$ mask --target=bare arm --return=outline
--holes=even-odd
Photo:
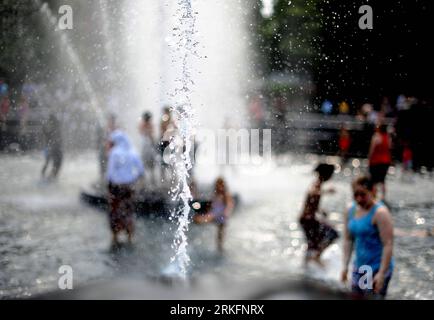
[[[372,138],[371,141],[369,149],[368,158],[369,159],[370,159],[373,153],[375,147],[380,141],[377,133],[375,133]]]
[[[388,270],[392,256],[393,250],[393,225],[392,218],[390,212],[386,208],[382,208],[382,209],[378,211],[376,215],[375,222],[379,230],[380,236],[383,246],[382,258],[379,272],[386,273]]]
[[[341,280],[346,283],[347,278],[348,268],[349,262],[350,262],[353,249],[353,239],[348,229],[348,218],[349,220],[348,214],[350,209],[346,209],[344,213],[344,232],[343,253],[343,265],[342,276]]]
[[[380,269],[377,274],[374,278],[374,289],[377,293],[383,287],[384,281],[384,277],[389,268],[390,263],[392,258],[393,250],[393,224],[391,214],[387,208],[382,208],[377,211],[375,216],[374,223],[377,225],[383,246]]]
[[[226,207],[224,211],[224,214],[225,218],[229,217],[232,212],[232,211],[234,207],[234,203],[233,199],[230,195],[226,195],[227,199],[226,198],[227,203]]]

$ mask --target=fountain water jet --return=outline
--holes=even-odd
[[[176,11],[179,17],[179,23],[176,29],[177,44],[182,63],[182,70],[179,80],[180,86],[175,89],[174,96],[175,99],[174,110],[177,116],[179,133],[181,144],[179,147],[184,148],[181,159],[176,158],[177,151],[176,141],[171,141],[170,148],[172,152],[170,159],[173,168],[175,184],[172,190],[173,196],[173,200],[181,200],[182,205],[172,213],[172,218],[178,218],[178,228],[175,233],[175,237],[172,246],[175,251],[175,255],[171,259],[171,263],[177,265],[181,273],[181,277],[185,279],[187,271],[187,267],[190,261],[187,251],[188,240],[186,234],[188,230],[190,207],[189,203],[192,199],[192,195],[188,184],[189,172],[192,166],[190,155],[195,124],[195,114],[189,94],[192,90],[193,83],[191,73],[191,68],[190,61],[192,56],[196,55],[194,38],[195,30],[195,19],[192,7],[191,0],[180,0],[179,3],[180,8]]]

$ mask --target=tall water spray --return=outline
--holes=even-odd
[[[187,250],[188,240],[186,234],[188,230],[190,208],[189,203],[192,199],[190,188],[188,183],[189,173],[192,167],[192,162],[190,158],[190,154],[195,127],[196,122],[194,109],[191,101],[190,94],[194,85],[192,78],[191,58],[198,56],[195,47],[199,44],[193,40],[196,32],[195,27],[195,13],[193,12],[191,0],[179,0],[179,8],[176,12],[178,19],[178,23],[173,29],[173,35],[176,40],[173,54],[175,59],[179,59],[181,72],[177,81],[178,85],[173,94],[174,102],[172,107],[177,119],[178,133],[178,139],[172,139],[169,146],[171,152],[170,161],[174,174],[173,185],[171,189],[172,197],[174,201],[181,200],[180,208],[175,209],[172,213],[172,219],[177,219],[178,226],[174,236],[173,247],[175,253],[171,260],[179,270],[182,278],[185,278],[190,260]],[[177,156],[181,150],[181,157]]]
[[[173,198],[183,204],[173,215],[180,221],[175,235],[174,246],[176,253],[171,262],[179,266],[185,276],[189,259],[187,254],[188,206],[191,195],[188,184],[191,161],[189,156],[192,145],[192,135],[202,128],[215,130],[225,128],[229,119],[231,124],[239,127],[244,115],[246,100],[245,96],[252,79],[249,72],[248,38],[246,30],[249,13],[243,0],[226,1],[164,0],[100,1],[84,4],[66,0],[74,10],[74,33],[77,37],[69,39],[66,33],[58,34],[69,60],[75,65],[80,81],[98,118],[104,119],[108,112],[115,113],[121,127],[127,131],[136,145],[141,143],[137,127],[140,116],[144,111],[150,111],[158,122],[164,105],[171,105],[178,122],[179,145],[174,141],[170,146],[172,154],[170,162],[175,174],[171,191]],[[46,5],[45,13],[53,25],[58,22]],[[101,41],[102,45],[92,46],[91,39]],[[199,151],[205,150],[206,146],[201,143]],[[89,59],[82,54],[87,54],[93,58]],[[206,180],[216,178],[209,176]],[[87,23],[77,23],[83,20]]]

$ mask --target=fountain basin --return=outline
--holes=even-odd
[[[155,188],[153,189],[141,189],[136,191],[133,202],[136,214],[140,216],[170,216],[173,210],[181,205],[181,201],[172,201],[167,189],[163,188]],[[109,208],[108,201],[108,192],[102,188],[97,187],[89,190],[82,190],[80,194],[81,201],[89,205],[107,212]],[[197,197],[190,201],[191,214],[199,213],[200,214],[206,213],[209,209],[211,205],[211,192],[199,192]],[[238,207],[240,200],[239,194],[234,194],[233,198],[235,205],[234,211]]]

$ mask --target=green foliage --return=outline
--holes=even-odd
[[[17,83],[22,82],[30,74],[29,70],[36,71],[35,67],[43,68],[52,58],[50,50],[52,46],[40,18],[40,11],[36,1],[20,0],[2,0],[0,4],[0,71],[2,75],[7,77],[9,81]],[[32,72],[35,78],[42,72]]]
[[[258,37],[257,45],[263,62],[266,66],[264,73],[270,73],[276,71],[283,71],[296,72],[307,71],[312,68],[314,57],[318,54],[320,41],[319,34],[321,23],[321,17],[319,7],[321,0],[294,0],[290,1],[274,0],[274,12],[272,16],[268,18],[256,14],[257,37]],[[256,9],[260,11],[260,6]]]

